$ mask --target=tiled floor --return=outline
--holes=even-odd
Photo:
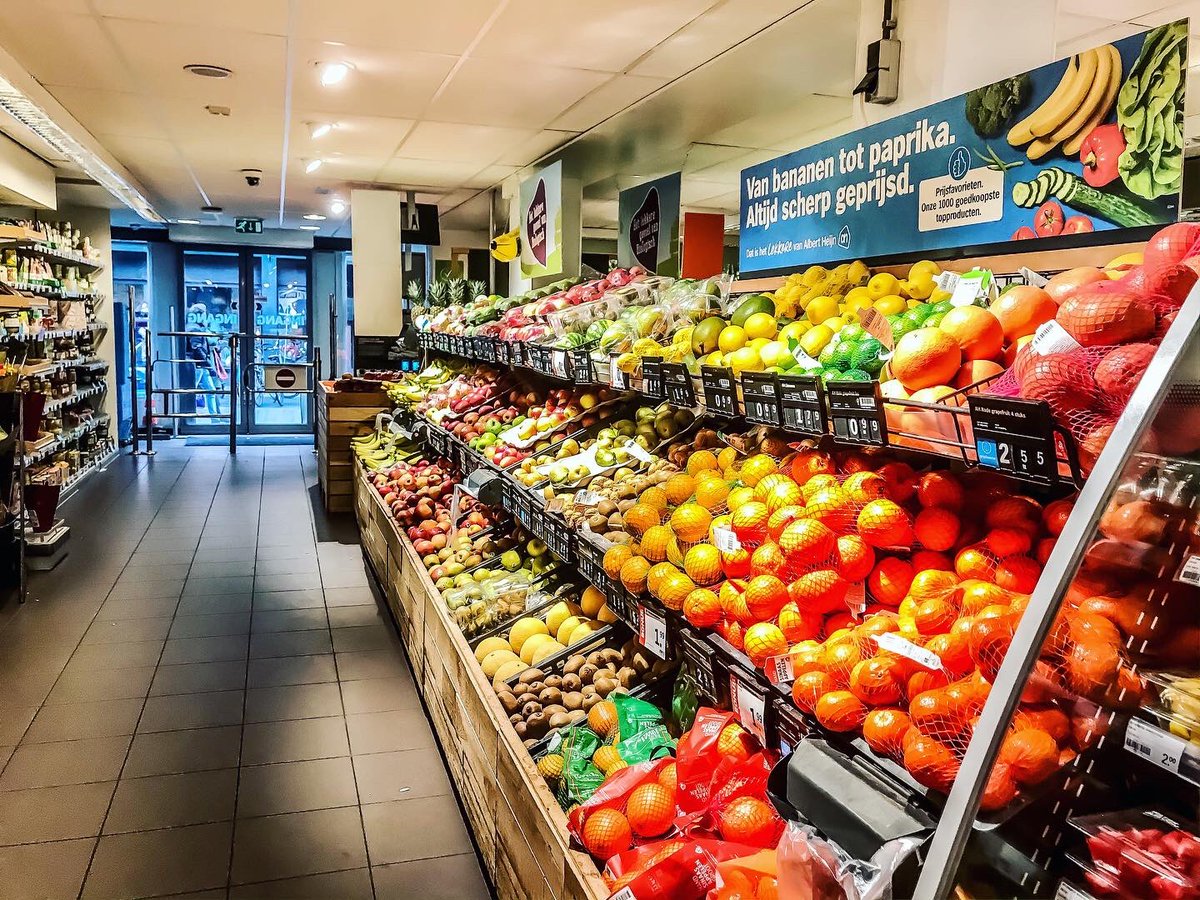
[[[123,457],[63,509],[73,528],[70,557],[53,572],[34,578],[28,605],[0,608],[0,898],[128,898],[178,895],[190,898],[486,898],[488,891],[391,622],[369,587],[360,552],[346,526],[314,512],[315,468],[311,451],[295,447],[244,447],[233,460],[219,448],[187,448],[162,445],[153,461]]]

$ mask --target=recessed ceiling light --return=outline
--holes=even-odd
[[[183,67],[185,71],[198,76],[210,78],[222,79],[231,77],[233,73],[231,69],[221,66],[209,64],[188,64]]]
[[[344,61],[332,61],[328,62],[318,62],[317,67],[319,71],[320,82],[323,86],[330,87],[338,84],[343,81],[354,68],[352,64]]]
[[[312,225],[299,225],[300,230],[313,231],[319,231],[321,226]]]
[[[309,123],[311,139],[316,140],[326,136],[337,126],[332,123]]]
[[[302,217],[306,220],[313,221],[322,221],[326,220],[326,216],[319,214],[306,214]]]
[[[187,225],[198,225],[201,223],[197,220],[193,219],[175,219],[176,224]]]
[[[318,158],[308,161],[305,166],[305,170],[306,174],[311,174],[320,169],[324,161]]]
[[[335,216],[344,214],[346,208],[346,203],[340,199],[333,199],[330,204],[330,212]]]

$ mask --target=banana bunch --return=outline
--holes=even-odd
[[[1169,687],[1164,688],[1161,694],[1161,701],[1173,715],[1169,728],[1172,734],[1200,745],[1200,678],[1192,677],[1174,680]]]
[[[490,243],[490,252],[493,258],[501,262],[511,262],[520,254],[519,227],[508,232],[495,236]]]
[[[371,434],[351,439],[351,445],[355,454],[370,471],[379,471],[390,467],[398,462],[410,460],[420,455],[420,448],[410,441],[399,436],[374,430]]]
[[[1113,45],[1108,44],[1080,54],[1070,60],[1059,84],[1044,102],[1009,130],[1006,140],[1014,147],[1026,146],[1026,155],[1032,161],[1040,160],[1060,145],[1065,156],[1073,157],[1078,154],[1084,140],[1093,128],[1105,120],[1117,97],[1122,75],[1122,65],[1119,53]]]

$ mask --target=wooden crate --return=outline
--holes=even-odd
[[[357,478],[357,469],[350,447],[350,438],[371,431],[378,413],[391,410],[391,404],[385,392],[341,393],[334,390],[335,383],[323,381],[317,385],[317,422],[318,478],[326,508],[331,511],[343,511],[350,508],[347,498],[353,495],[353,484]]]

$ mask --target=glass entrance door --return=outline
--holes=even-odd
[[[227,431],[229,420],[212,417],[229,413],[228,390],[231,378],[239,388],[238,427],[244,433],[274,433],[303,432],[310,428],[308,392],[267,391],[264,366],[308,364],[311,356],[311,315],[309,303],[310,257],[307,253],[278,253],[245,249],[183,250],[181,329],[190,335],[179,339],[175,385],[199,390],[193,395],[180,395],[178,412],[191,413],[193,402],[196,416],[180,419],[180,430],[187,433]],[[230,332],[239,334],[236,363],[231,361],[226,337]],[[210,388],[220,389],[219,395],[198,392]]]

